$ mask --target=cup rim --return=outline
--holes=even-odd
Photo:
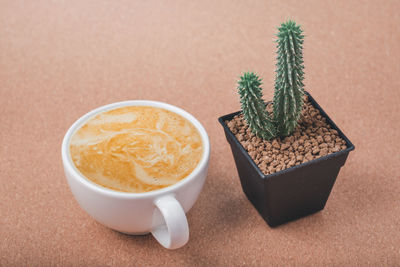
[[[63,139],[61,152],[62,154],[62,159],[65,171],[67,171],[84,186],[88,187],[96,192],[116,197],[129,198],[147,198],[162,195],[166,193],[175,191],[197,177],[202,170],[207,167],[210,153],[210,144],[208,134],[203,126],[193,115],[182,109],[173,105],[158,101],[148,100],[128,100],[104,105],[90,111],[82,116],[73,123],[67,131]],[[138,193],[132,192],[126,192],[118,191],[101,186],[91,181],[78,171],[78,170],[74,165],[70,156],[69,149],[70,140],[75,131],[79,128],[89,119],[99,113],[125,106],[146,106],[162,108],[175,113],[190,121],[196,128],[199,132],[203,143],[203,154],[201,159],[194,170],[186,177],[174,184],[163,188],[147,192]]]

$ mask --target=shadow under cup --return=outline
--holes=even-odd
[[[172,249],[178,248],[187,243],[189,236],[188,224],[185,214],[193,206],[201,191],[207,175],[210,151],[210,145],[207,133],[199,121],[187,112],[177,107],[161,102],[142,100],[134,100],[110,104],[96,109],[84,115],[71,126],[64,137],[62,145],[62,158],[65,174],[72,193],[79,204],[90,216],[100,223],[114,230],[128,234],[143,234],[151,232],[160,244],[167,248]],[[178,114],[193,124],[200,134],[203,147],[203,154],[195,169],[186,177],[174,184],[161,189],[142,193],[130,193],[117,191],[103,187],[91,181],[83,176],[74,165],[70,156],[69,147],[72,134],[91,118],[100,113],[125,106],[147,106],[165,109]]]

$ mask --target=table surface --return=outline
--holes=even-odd
[[[119,1],[1,1],[0,6],[0,178],[0,265],[138,265],[226,266],[247,265],[327,265],[331,266],[356,265],[400,265],[400,259],[400,130],[400,54],[399,1]],[[63,171],[60,154],[61,141],[67,129],[81,115],[101,105],[129,99],[148,99],[162,101],[181,107],[194,115],[203,123],[210,137],[212,149],[209,174],[200,197],[188,214],[190,240],[186,246],[174,251],[165,250],[150,236],[127,236],[108,229],[93,220],[80,208],[69,190]],[[305,87],[356,146],[341,171],[324,211],[275,228],[268,227],[242,192],[232,155],[217,117],[240,109],[236,87],[239,75],[245,71],[256,71],[264,80],[264,99],[271,100],[273,93],[275,51],[274,34],[279,23],[293,17],[305,30],[304,56],[306,69]]]

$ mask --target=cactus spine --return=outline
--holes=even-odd
[[[276,130],[272,120],[269,116],[268,112],[266,111],[266,107],[262,98],[262,88],[260,87],[262,83],[258,76],[253,73],[244,73],[239,82],[238,83],[238,91],[240,98],[241,105],[245,119],[253,133],[262,138],[266,140],[270,140],[276,136]]]
[[[295,129],[300,117],[303,104],[304,86],[303,82],[304,76],[303,54],[302,51],[303,37],[301,28],[293,21],[288,20],[286,23],[282,23],[278,30],[279,30],[277,44],[277,59],[276,70],[275,89],[273,101],[274,105],[273,111],[279,137],[280,136],[289,136]]]

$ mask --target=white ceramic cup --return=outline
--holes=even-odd
[[[208,135],[200,122],[187,112],[177,107],[161,102],[142,100],[134,100],[115,103],[100,107],[84,115],[71,126],[64,137],[62,145],[62,158],[65,174],[72,193],[82,208],[98,222],[110,228],[123,233],[134,235],[146,234],[150,232],[163,247],[170,249],[176,249],[186,244],[189,238],[188,222],[185,214],[195,203],[204,184],[208,169],[210,150]],[[83,176],[74,165],[70,156],[69,147],[71,137],[88,119],[102,112],[124,106],[151,106],[165,109],[180,115],[190,121],[197,129],[201,135],[203,146],[203,155],[199,163],[192,173],[177,183],[162,189],[141,193],[126,193],[105,188],[91,181]]]

